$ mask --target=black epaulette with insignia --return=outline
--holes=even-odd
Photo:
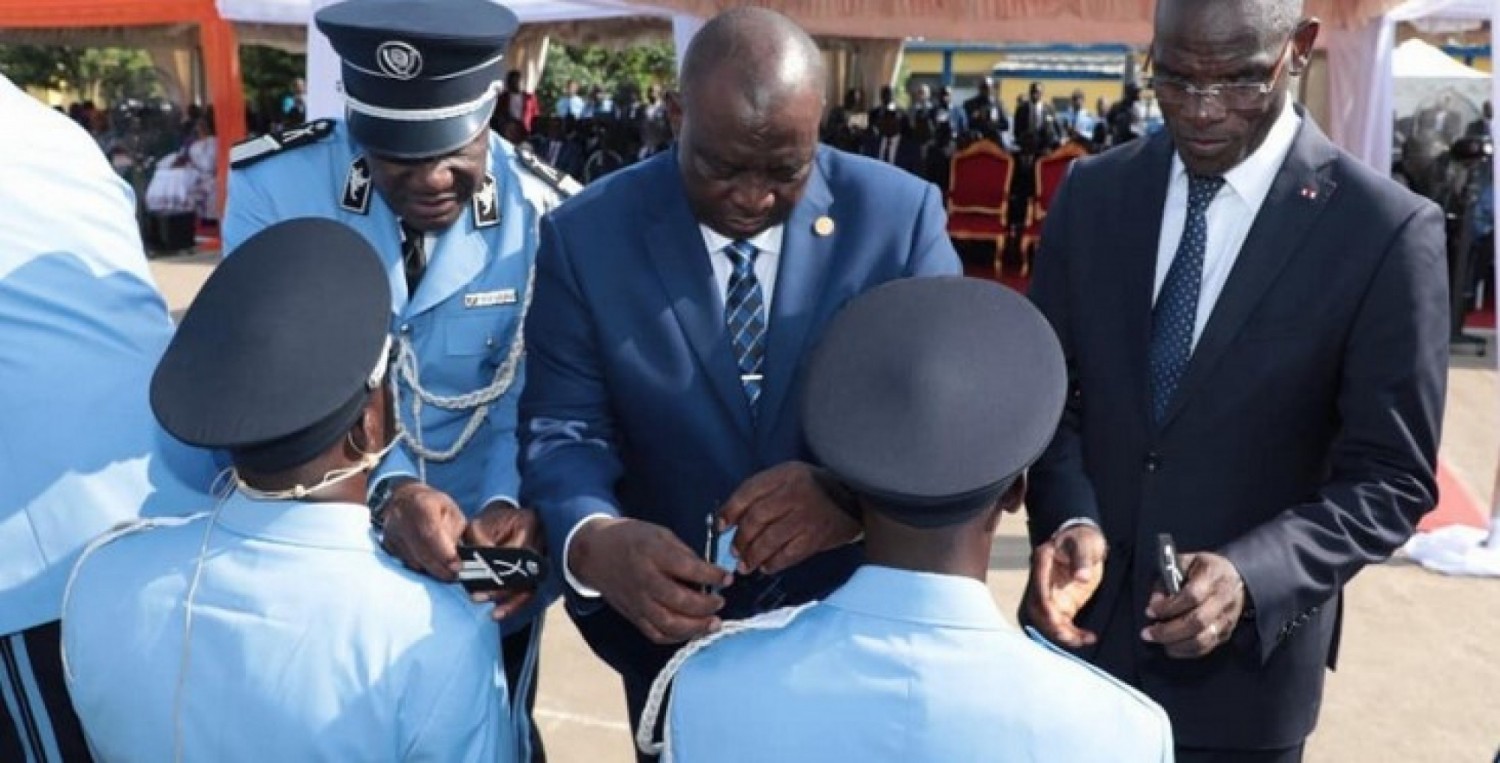
[[[330,119],[320,119],[278,132],[261,136],[243,141],[232,147],[230,154],[231,167],[236,169],[250,166],[259,161],[287,150],[320,141],[333,134],[334,122]]]
[[[518,157],[525,168],[548,184],[563,199],[570,198],[583,190],[583,186],[570,176],[540,159],[529,144],[522,143],[515,146]]]

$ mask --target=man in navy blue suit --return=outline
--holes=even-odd
[[[719,622],[817,598],[841,584],[860,561],[859,522],[836,497],[842,491],[809,461],[795,404],[804,356],[841,304],[880,283],[911,276],[958,273],[959,262],[947,236],[938,189],[899,169],[817,145],[825,78],[820,52],[807,34],[781,15],[752,8],[728,11],[707,23],[689,47],[682,72],[681,133],[677,147],[592,185],[543,221],[534,300],[526,325],[529,348],[528,386],[521,402],[523,501],[540,509],[550,550],[569,582],[569,610],[591,647],[622,675],[633,720],[653,678],[679,643],[716,629]],[[725,532],[719,567],[704,560],[710,521]]]
[[[1449,356],[1443,219],[1439,209],[1334,147],[1288,93],[1311,58],[1320,23],[1304,16],[1302,0],[1162,0],[1156,5],[1152,84],[1167,130],[1075,164],[1048,214],[1030,295],[1058,331],[1069,365],[1069,403],[1052,444],[1030,473],[1027,504],[1035,553],[1024,615],[1046,635],[1153,697],[1170,715],[1179,763],[1288,763],[1299,760],[1320,708],[1325,670],[1338,656],[1343,586],[1366,565],[1384,560],[1405,542],[1436,499],[1436,464]],[[1157,533],[1173,534],[1186,578],[1178,592],[1160,581]]]

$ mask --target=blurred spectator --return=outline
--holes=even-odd
[[[557,102],[555,113],[557,117],[570,117],[578,119],[583,117],[585,105],[583,98],[578,95],[578,82],[569,78],[564,85],[564,92]]]
[[[535,95],[522,89],[521,74],[519,70],[510,70],[507,74],[504,89],[499,97],[493,121],[502,125],[506,120],[517,122],[528,136],[534,128],[534,122],[541,108]]]
[[[868,113],[869,124],[873,126],[878,124],[883,113],[897,111],[898,108],[894,101],[894,93],[891,85],[882,85],[878,92],[879,103],[873,108]]]
[[[876,131],[865,139],[862,153],[881,162],[893,165],[919,176],[922,171],[922,153],[921,146],[907,135],[908,129],[905,115],[895,110],[877,111]]]
[[[599,85],[593,85],[590,89],[588,98],[583,107],[582,118],[599,120],[608,117],[613,117],[615,112],[615,105],[609,94]]]

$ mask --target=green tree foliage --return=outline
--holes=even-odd
[[[591,86],[599,85],[612,95],[625,85],[633,85],[641,91],[653,83],[670,88],[675,82],[675,65],[674,48],[672,42],[658,42],[615,50],[597,46],[550,45],[542,79],[536,92],[546,111],[563,91],[564,84],[570,79],[578,81],[580,93],[586,93]]]
[[[289,53],[278,49],[261,46],[247,45],[240,48],[240,60],[245,102],[249,108],[268,118],[280,115],[282,98],[291,92],[294,80],[305,76],[306,66],[305,55]]]
[[[122,48],[72,48],[60,46],[18,45],[0,46],[0,71],[19,86],[44,88],[63,92],[98,103],[112,103],[128,98],[146,98],[163,96],[164,92],[148,54],[141,50]]]

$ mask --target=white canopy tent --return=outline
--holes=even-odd
[[[1483,101],[1490,98],[1492,83],[1488,73],[1464,65],[1423,40],[1412,38],[1395,47],[1392,57],[1393,93],[1394,112],[1398,118],[1413,115],[1423,103],[1440,94],[1464,100],[1476,113]]]
[[[1500,3],[1495,0],[1408,0],[1363,27],[1329,34],[1329,82],[1331,106],[1330,136],[1346,150],[1382,171],[1390,169],[1395,112],[1393,64],[1397,23],[1427,19],[1458,19],[1490,22],[1491,34],[1500,24]],[[1491,78],[1490,100],[1500,102],[1500,79]]]

